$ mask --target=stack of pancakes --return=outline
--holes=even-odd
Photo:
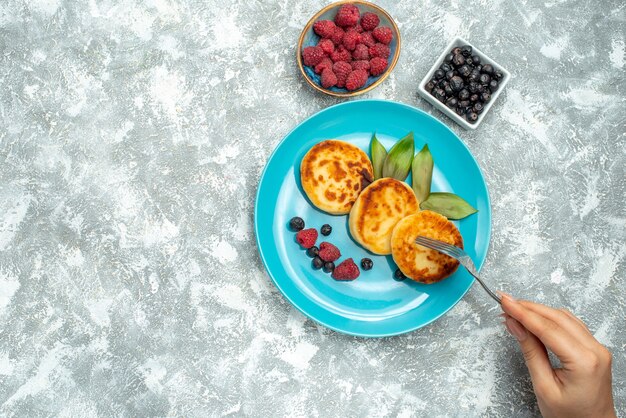
[[[311,203],[321,210],[334,215],[349,214],[349,228],[353,239],[367,250],[380,255],[391,255],[401,271],[409,278],[424,283],[435,283],[451,275],[458,267],[458,261],[440,253],[416,244],[415,237],[423,236],[439,240],[463,248],[463,240],[456,226],[445,217],[432,211],[420,211],[417,199],[412,189],[406,183],[390,178],[384,178],[374,181],[372,165],[366,153],[354,145],[338,140],[326,140],[312,147],[303,158],[300,169],[302,186]]]

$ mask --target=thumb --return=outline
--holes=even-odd
[[[535,388],[540,384],[553,381],[553,370],[550,363],[545,346],[536,336],[531,333],[518,321],[506,314],[505,325],[507,329],[518,341],[526,364]]]

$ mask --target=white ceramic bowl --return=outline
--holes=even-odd
[[[466,129],[476,129],[480,124],[505,87],[511,77],[510,73],[502,66],[486,55],[472,44],[457,36],[449,43],[430,70],[421,82],[418,89],[420,95],[438,109],[460,125]],[[434,73],[440,66],[443,62],[445,57],[453,48],[462,46],[467,45],[472,46],[472,54],[480,57],[483,65],[489,63],[497,70],[501,70],[503,77],[499,83],[499,88],[491,95],[491,99],[485,106],[483,112],[478,115],[478,119],[475,123],[471,123],[441,102],[425,90],[425,86],[432,77]]]

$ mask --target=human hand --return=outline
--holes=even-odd
[[[616,417],[612,394],[611,353],[595,339],[582,321],[565,309],[555,309],[529,301],[517,300],[506,294],[501,293],[506,328],[518,340],[528,368],[540,410],[544,418],[571,418],[586,417],[601,418]],[[553,369],[550,363],[546,349],[552,351],[560,360],[562,367]]]

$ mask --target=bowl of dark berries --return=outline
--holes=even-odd
[[[399,57],[401,40],[398,27],[387,12],[375,4],[363,1],[342,1],[326,6],[311,18],[302,31],[297,45],[297,60],[298,66],[307,83],[317,90],[330,95],[340,97],[349,97],[365,93],[380,84],[392,71]]]
[[[476,129],[479,125],[510,79],[510,73],[486,55],[463,39],[457,36],[446,48],[429,72],[422,81],[418,88],[420,95],[448,116],[466,129]]]

